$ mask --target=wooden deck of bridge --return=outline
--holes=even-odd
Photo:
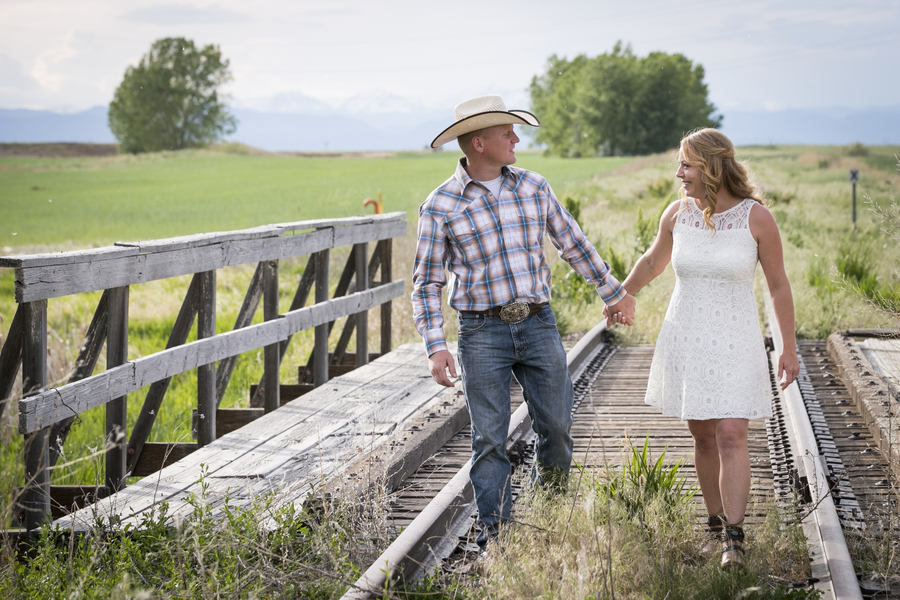
[[[247,505],[263,497],[273,496],[274,505],[303,502],[310,492],[328,479],[350,480],[359,475],[351,472],[364,454],[383,447],[402,438],[402,424],[422,411],[438,414],[458,406],[441,398],[448,390],[434,383],[429,373],[423,344],[406,344],[368,364],[337,378],[197,450],[186,457],[98,502],[55,521],[58,527],[80,530],[92,527],[101,516],[106,523],[139,526],[144,516],[165,502],[172,520],[188,515],[195,509],[188,498],[201,498],[214,513],[221,511],[226,501],[230,507]]]

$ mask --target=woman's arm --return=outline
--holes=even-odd
[[[791,288],[784,267],[782,242],[775,219],[767,209],[761,205],[752,207],[749,219],[750,230],[758,245],[759,260],[766,278],[783,344],[782,353],[778,360],[777,376],[781,384],[783,390],[794,381],[800,372],[796,349],[794,311]]]
[[[630,273],[622,284],[629,294],[633,295],[649,283],[663,272],[671,259],[673,240],[674,217],[676,216],[681,200],[674,202],[667,207],[660,220],[658,235],[651,247],[641,257],[635,264]],[[608,312],[608,307],[605,307],[603,313],[607,318],[607,327],[618,321]]]

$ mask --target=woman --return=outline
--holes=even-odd
[[[637,262],[623,284],[629,293],[635,294],[662,272],[671,259],[676,276],[676,284],[654,352],[645,403],[661,408],[662,413],[686,419],[693,439],[697,476],[709,516],[710,538],[702,552],[711,553],[721,544],[721,566],[727,567],[743,564],[743,521],[751,484],[748,441],[748,420],[771,417],[771,391],[766,357],[753,290],[753,282],[757,261],[762,265],[785,346],[776,368],[783,390],[799,373],[794,332],[794,318],[791,289],[784,270],[782,248],[777,224],[750,183],[746,168],[736,160],[732,142],[716,129],[700,129],[681,139],[676,176],[682,180],[681,198],[664,211],[655,243]],[[608,314],[608,323],[622,322],[619,314]]]

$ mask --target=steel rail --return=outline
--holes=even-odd
[[[467,462],[452,479],[350,588],[343,596],[341,600],[361,600],[373,598],[384,592],[390,577],[399,576],[405,581],[415,581],[448,550],[452,549],[453,543],[448,543],[448,532],[454,531],[462,520],[469,518],[474,509],[474,494],[470,479],[471,460]],[[579,377],[593,355],[602,344],[602,332],[606,329],[605,322],[601,322],[581,338],[577,344],[567,353],[567,366],[573,382]],[[507,446],[526,435],[532,429],[527,406],[524,401],[511,417],[507,441]]]
[[[827,478],[824,458],[820,455],[814,432],[807,413],[799,387],[796,380],[782,392],[787,416],[786,422],[794,456],[794,463],[798,468],[801,478],[805,477],[810,492],[812,511],[801,521],[812,548],[810,554],[814,570],[818,567],[824,571],[819,576],[814,588],[823,592],[825,599],[862,600],[860,587],[831,494]],[[775,362],[782,351],[784,344],[774,313],[774,307],[770,295],[765,293],[765,302],[768,326],[775,350]],[[777,375],[777,362],[773,365]]]

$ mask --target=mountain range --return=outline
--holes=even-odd
[[[344,151],[419,150],[427,147],[431,140],[452,122],[452,111],[428,109],[407,100],[387,94],[358,96],[340,104],[329,104],[297,92],[287,92],[267,99],[236,105],[230,109],[238,121],[237,131],[227,139],[270,151]],[[858,142],[868,145],[900,144],[900,105],[853,110],[839,107],[769,111],[731,111],[724,113],[723,131],[738,145],[776,144],[843,145]],[[97,106],[81,112],[69,114],[23,109],[0,109],[0,142],[75,142],[112,143],[116,141],[107,125],[107,107]]]

